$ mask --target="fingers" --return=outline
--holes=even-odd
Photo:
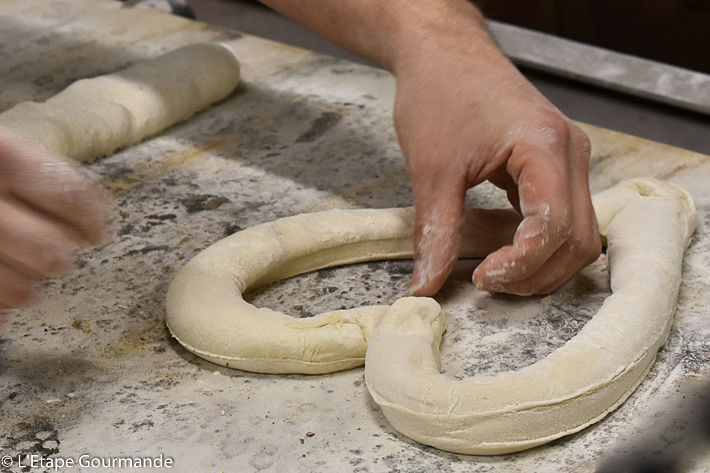
[[[6,265],[27,276],[36,278],[57,276],[67,269],[73,259],[74,249],[79,246],[81,240],[78,234],[69,227],[60,222],[53,221],[23,204],[6,199],[0,201],[0,258]]]
[[[568,281],[583,267],[594,261],[598,255],[590,254],[586,257],[581,257],[575,248],[570,243],[565,243],[536,271],[527,277],[523,277],[519,280],[514,279],[504,282],[490,282],[485,289],[493,292],[497,292],[520,295],[547,294],[558,288]],[[476,278],[481,277],[474,272],[474,282],[479,289],[483,284],[479,284]]]
[[[563,181],[555,178],[556,169],[548,162],[536,163],[532,157],[523,157],[530,169],[522,170],[517,185],[522,213],[524,218],[516,231],[512,245],[504,247],[490,255],[480,264],[474,273],[474,281],[478,287],[482,289],[508,292],[509,283],[527,279],[538,271],[562,245],[570,235],[571,223],[565,202],[569,202],[569,193]]]
[[[36,296],[36,291],[35,284],[32,279],[19,272],[0,261],[0,281],[3,281],[0,285],[0,312],[11,307],[21,307],[26,305],[32,301]]]
[[[462,177],[454,175],[443,175],[438,178],[436,173],[426,172],[412,167],[411,171],[415,197],[414,256],[414,267],[410,290],[411,294],[422,296],[432,296],[439,290],[451,272],[459,254],[462,238],[461,231],[464,221],[464,203],[465,185]]]
[[[474,272],[473,279],[477,287],[491,291],[525,295],[551,292],[569,280],[582,268],[596,259],[602,250],[590,197],[587,179],[589,148],[573,129],[565,147],[545,151],[540,149],[530,150],[525,154],[519,153],[507,166],[518,188],[521,210],[524,218],[516,232],[513,245],[504,247],[489,256]]]
[[[99,243],[103,237],[105,198],[75,165],[43,149],[11,137],[0,128],[0,309],[25,305],[35,298],[39,281],[43,278],[57,276],[69,267],[79,247]]]
[[[83,172],[73,163],[32,144],[11,138],[0,129],[0,160],[2,164],[0,171],[0,192],[5,194],[56,219],[64,222],[78,233],[85,242],[94,245],[100,243],[104,235],[104,216],[106,209],[106,198]]]

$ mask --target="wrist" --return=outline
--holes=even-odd
[[[466,0],[427,0],[420,2],[407,2],[407,6],[394,9],[394,17],[391,21],[391,32],[385,57],[381,64],[397,76],[410,73],[412,67],[422,62],[429,63],[443,56],[458,56],[469,64],[478,61],[482,63],[498,62],[502,59],[506,60],[486,30],[484,18],[478,9]]]

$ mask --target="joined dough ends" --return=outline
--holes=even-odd
[[[190,351],[219,364],[244,370],[271,373],[300,373],[317,374],[347,369],[364,364],[368,340],[389,306],[370,306],[330,312],[300,319],[266,308],[256,308],[242,298],[244,292],[284,278],[322,268],[365,261],[412,257],[413,208],[386,209],[333,210],[284,218],[247,229],[220,240],[195,257],[177,274],[168,291],[166,302],[166,322],[174,337]],[[520,217],[513,211],[474,209],[468,212],[462,255],[480,257],[511,241]],[[501,231],[490,232],[491,225]]]
[[[254,307],[241,297],[247,289],[319,268],[368,260],[412,257],[413,209],[335,210],[294,216],[243,230],[212,245],[188,263],[175,278],[167,293],[166,322],[174,337],[190,351],[209,360],[229,367],[268,373],[323,373],[359,366],[364,360],[367,389],[392,425],[406,436],[437,448],[467,454],[501,454],[533,447],[579,430],[599,420],[624,401],[641,381],[669,333],[679,288],[683,255],[695,226],[695,212],[691,197],[678,187],[653,179],[637,179],[623,182],[593,197],[601,231],[607,242],[612,294],[605,300],[600,310],[577,335],[545,358],[520,370],[458,380],[441,374],[439,346],[445,328],[443,311],[432,298],[401,298],[391,306],[370,306],[320,314],[310,318],[296,319],[270,309]],[[470,211],[465,228],[464,255],[481,257],[510,242],[520,219],[513,211],[479,210]]]
[[[600,218],[600,226],[607,240],[612,295],[607,298],[598,312],[572,339],[540,361],[519,370],[459,380],[442,375],[439,370],[439,346],[444,326],[434,322],[441,317],[441,310],[436,303],[423,304],[403,299],[395,303],[375,331],[369,343],[365,368],[366,383],[373,398],[396,429],[415,440],[449,451],[471,454],[500,454],[526,449],[578,431],[602,418],[625,400],[643,379],[670,330],[680,282],[683,253],[695,228],[695,211],[689,195],[675,186],[653,179],[639,179],[624,182],[596,196],[594,201],[598,214],[613,210]]]

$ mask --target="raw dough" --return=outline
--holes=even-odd
[[[637,179],[624,182],[593,197],[601,230],[607,241],[612,295],[607,298],[599,311],[576,336],[542,360],[520,370],[459,380],[440,374],[439,346],[444,328],[442,311],[434,300],[402,299],[393,305],[371,337],[367,353],[365,373],[368,390],[394,428],[412,439],[448,451],[471,454],[501,454],[529,448],[577,431],[599,420],[624,401],[641,381],[653,362],[657,351],[666,340],[672,321],[679,288],[683,255],[696,224],[694,207],[690,196],[678,187],[653,179]]]
[[[314,269],[372,259],[410,258],[413,209],[335,210],[286,218],[245,230],[217,242],[194,258],[179,272],[168,290],[166,320],[173,335],[191,352],[216,363],[245,370],[272,373],[322,373],[359,366],[367,350],[365,374],[368,389],[394,428],[415,440],[448,451],[473,454],[500,454],[533,447],[579,430],[601,419],[625,400],[643,378],[668,335],[679,289],[683,252],[696,225],[693,201],[683,189],[654,179],[627,180],[593,198],[602,236],[607,240],[612,294],[591,321],[572,339],[544,359],[520,370],[458,381],[439,373],[439,346],[444,329],[444,315],[439,305],[431,298],[402,298],[390,306],[362,307],[299,319],[245,302],[241,295],[245,290]],[[467,216],[465,256],[480,256],[510,242],[519,218],[512,212],[476,210]]]
[[[88,161],[109,154],[122,147],[134,144],[188,117],[231,93],[239,83],[239,63],[227,46],[217,43],[196,43],[175,50],[154,59],[136,64],[119,72],[77,81],[43,103],[23,102],[0,114],[0,124],[16,135],[79,161]]]
[[[289,217],[244,230],[215,243],[190,261],[176,276],[169,289],[166,302],[166,322],[174,337],[192,353],[219,364],[250,371],[273,373],[324,373],[351,368],[364,364],[367,341],[389,306],[371,306],[324,313],[308,318],[297,319],[267,308],[256,308],[241,297],[245,291],[294,275],[326,267],[362,261],[412,257],[413,209],[332,210]],[[463,256],[481,257],[510,242],[520,217],[511,210],[469,210],[464,231]]]

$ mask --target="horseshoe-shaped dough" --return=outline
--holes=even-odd
[[[239,63],[229,48],[221,43],[195,43],[176,49],[156,58],[138,63],[121,71],[92,78],[78,80],[43,103],[23,102],[0,114],[0,125],[22,138],[79,161],[90,161],[128,145],[134,144],[188,117],[231,93],[239,82]]]
[[[599,311],[576,336],[542,360],[517,371],[475,377],[459,381],[441,374],[439,368],[439,346],[444,328],[442,311],[436,302],[405,299],[396,302],[385,316],[370,339],[365,368],[366,384],[372,396],[394,428],[416,441],[449,451],[470,454],[501,454],[530,448],[577,431],[599,420],[624,401],[641,381],[653,362],[657,351],[666,339],[671,325],[681,278],[682,258],[696,224],[694,207],[690,196],[678,187],[653,179],[637,179],[624,182],[595,196],[594,201],[601,232],[606,238],[612,295],[607,298]]]
[[[272,373],[323,373],[352,368],[363,364],[369,338],[389,306],[368,306],[319,314],[309,318],[298,319],[267,308],[256,308],[241,297],[245,291],[298,274],[322,268],[363,261],[412,257],[413,209],[393,209],[332,210],[288,217],[243,230],[217,242],[197,255],[177,274],[168,291],[166,302],[166,322],[174,337],[191,352],[221,365],[249,371]],[[481,257],[510,242],[520,217],[512,211],[475,209],[468,212],[464,229],[463,257]]]

